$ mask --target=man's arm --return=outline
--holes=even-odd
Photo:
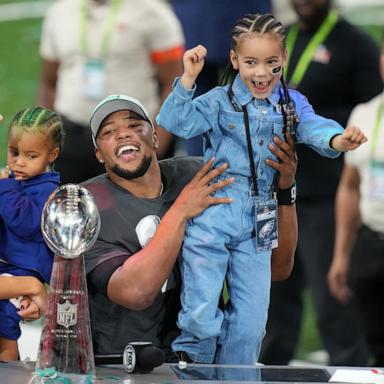
[[[42,107],[48,108],[54,111],[54,103],[56,92],[57,79],[58,77],[59,62],[43,59],[42,64],[42,69],[38,87],[38,104]]]
[[[351,250],[360,222],[359,206],[360,196],[359,186],[360,184],[360,177],[358,171],[355,167],[345,164],[344,167],[336,196],[336,233],[333,259],[331,265],[328,275],[328,281],[331,292],[333,296],[342,302],[347,302],[350,296],[350,291],[347,285],[347,275],[349,267],[349,258]]]
[[[145,309],[152,304],[172,270],[180,250],[184,236],[185,227],[187,220],[198,215],[209,206],[213,204],[230,203],[232,199],[211,197],[211,193],[233,182],[233,178],[216,183],[210,184],[211,181],[225,170],[227,166],[223,165],[210,171],[213,161],[211,160],[200,169],[190,183],[186,186],[162,219],[153,238],[143,249],[128,258],[121,267],[114,272],[108,282],[107,293],[110,300],[127,308],[135,310]]]
[[[271,267],[272,281],[280,281],[288,278],[292,270],[294,262],[294,254],[296,249],[298,234],[298,225],[297,221],[296,204],[290,205],[279,205],[278,214],[278,247],[272,250]],[[290,134],[286,134],[286,141],[281,140],[278,136],[274,137],[273,144],[270,144],[269,149],[275,154],[279,161],[267,160],[267,164],[278,171],[278,188],[283,190],[288,189],[294,184],[297,165],[298,161],[293,140]]]
[[[298,226],[296,208],[296,204],[291,205],[280,205],[278,212],[278,247],[272,250],[271,267],[271,277],[272,281],[281,281],[287,279],[290,275],[292,271],[294,263],[294,256],[297,244],[298,236]]]

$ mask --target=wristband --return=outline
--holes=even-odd
[[[278,189],[277,193],[277,197],[278,205],[291,205],[295,204],[296,200],[296,182],[294,182],[292,186],[290,188],[286,189]]]

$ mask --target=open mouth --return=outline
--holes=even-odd
[[[139,150],[139,147],[135,145],[124,145],[118,149],[116,154],[118,158],[123,160],[125,161],[129,161],[135,158],[136,155]]]
[[[256,91],[261,92],[266,91],[269,87],[271,82],[269,81],[252,81],[252,84]]]

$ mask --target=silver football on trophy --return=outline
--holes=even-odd
[[[97,238],[100,228],[100,217],[93,197],[87,189],[76,184],[66,184],[59,187],[51,194],[46,203],[43,210],[41,224],[42,233],[47,244],[54,253],[66,258],[72,259],[78,257],[93,245]]]

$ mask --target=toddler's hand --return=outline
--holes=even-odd
[[[20,310],[17,312],[22,319],[25,320],[37,320],[42,314],[42,312],[38,305],[28,297],[24,297],[23,301],[22,299]]]
[[[343,152],[353,150],[359,147],[359,146],[367,141],[367,139],[363,132],[358,128],[354,126],[349,126],[344,130],[343,134],[335,136],[330,145],[336,150]]]
[[[2,179],[9,178],[10,172],[11,171],[9,165],[6,165],[5,170],[4,168],[4,172],[3,170],[2,172],[0,168],[0,179]]]

